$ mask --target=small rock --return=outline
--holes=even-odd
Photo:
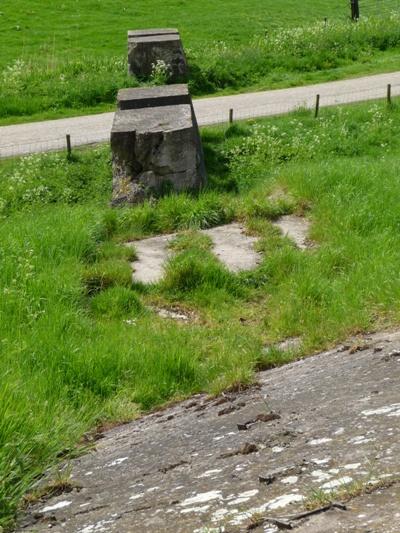
[[[248,430],[251,425],[253,425],[258,422],[269,422],[273,420],[280,419],[280,415],[279,415],[275,413],[271,412],[269,413],[262,413],[256,416],[255,418],[248,421],[244,423],[238,423],[237,426],[239,431]]]
[[[228,414],[229,414],[237,410],[238,408],[233,405],[231,405],[223,409],[218,412],[218,416],[222,416]]]

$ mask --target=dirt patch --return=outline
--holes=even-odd
[[[193,311],[189,311],[178,307],[150,307],[150,309],[162,318],[187,323],[195,321],[198,317],[196,315]]]

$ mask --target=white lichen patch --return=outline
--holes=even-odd
[[[226,515],[227,515],[231,512],[227,509],[223,508],[216,510],[213,514],[211,518],[212,522],[217,522],[224,519]]]
[[[328,464],[331,459],[330,457],[326,457],[322,459],[311,459],[311,462],[318,465]]]
[[[364,444],[370,442],[372,442],[376,439],[368,438],[363,435],[358,436],[354,437],[348,441],[349,444],[353,444],[357,445]]]
[[[271,501],[267,504],[267,508],[272,510],[284,507],[292,503],[300,502],[304,500],[304,496],[303,496],[299,494],[287,494],[278,497]]]
[[[281,482],[285,484],[291,484],[289,485],[296,484],[298,480],[298,476],[289,476],[282,479]]]
[[[148,488],[146,492],[151,492],[149,493],[156,491],[160,489],[160,487],[159,486],[155,486],[155,487]]]
[[[211,506],[207,505],[203,505],[205,506],[200,506],[187,508],[180,510],[181,514],[196,513],[202,513],[206,512],[209,508]]]
[[[136,494],[130,497],[129,500],[136,500],[142,498],[144,495],[144,493],[139,493],[141,494]]]
[[[128,460],[128,457],[123,457],[116,459],[106,464],[105,467],[112,467],[117,466],[121,464],[127,460]]]
[[[340,478],[335,480],[330,481],[322,485],[321,487],[325,492],[331,491],[337,488],[348,484],[352,482],[354,480],[350,477],[348,476],[344,476]]]
[[[273,510],[284,507],[292,503],[300,502],[304,500],[304,496],[297,494],[293,493],[291,494],[282,495],[258,507],[251,508],[244,512],[238,513],[230,522],[231,525],[240,525],[246,520],[250,518],[255,514],[263,513],[268,510]]]
[[[63,500],[53,505],[45,506],[47,507],[42,508],[41,512],[44,513],[53,511],[61,509],[67,507],[71,505],[72,501]]]
[[[380,408],[371,410],[366,410],[361,413],[364,416],[382,415],[395,416],[400,416],[400,403],[396,403],[388,406],[384,406]]]
[[[207,478],[219,473],[222,472],[222,469],[211,469],[213,470],[208,470],[203,473],[196,478],[198,479]]]
[[[224,533],[225,531],[225,527],[223,526],[215,528],[204,527],[197,529],[193,530],[193,533]]]
[[[334,435],[340,435],[344,433],[344,428],[342,427],[338,428],[333,434]]]
[[[79,530],[77,533],[92,533],[97,532],[95,533],[109,531],[109,530],[108,526],[114,522],[114,520],[102,520],[94,524],[90,524]]]
[[[311,471],[311,476],[314,478],[317,483],[331,479],[332,476],[329,473],[322,470],[316,470],[312,472]]]
[[[237,495],[236,499],[233,500],[228,503],[229,506],[242,504],[248,501],[253,497],[258,494],[259,490],[257,489],[253,489],[255,490],[250,490]]]
[[[327,437],[325,438],[313,439],[307,443],[312,446],[316,446],[327,443],[332,441],[332,439]]]
[[[222,496],[221,491],[217,490],[218,491],[211,491],[203,493],[200,493],[194,496],[188,498],[181,502],[179,505],[184,507],[187,506],[196,504],[205,503],[214,500],[223,500]]]
[[[347,470],[357,470],[361,465],[361,463],[350,463],[352,464],[348,464],[344,465],[344,469]]]

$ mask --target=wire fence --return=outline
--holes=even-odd
[[[388,15],[391,13],[400,11],[400,0],[359,0],[359,5],[360,17],[366,17]]]
[[[376,87],[353,90],[338,85],[335,91],[325,85],[299,88],[283,90],[195,100],[194,104],[197,120],[200,127],[232,123],[230,122],[273,116],[284,115],[302,109],[308,109],[316,116],[322,113],[321,108],[361,102],[386,100],[388,104],[393,104],[400,95],[400,81]],[[7,126],[0,129],[0,134],[7,137],[7,131],[12,131],[17,137],[18,128],[23,128],[23,136],[31,140],[23,142],[15,141],[9,142],[0,140],[0,159],[50,151],[71,150],[75,147],[87,146],[110,141],[113,113],[106,114],[43,122],[38,125],[34,123],[17,126]]]

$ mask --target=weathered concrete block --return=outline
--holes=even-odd
[[[191,106],[187,104],[116,111],[111,136],[111,145],[113,157],[113,204],[130,203],[137,203],[153,195],[158,195],[168,190],[180,191],[189,190],[198,190],[207,182],[203,168],[201,154],[199,153],[197,128],[193,122]]]
[[[203,150],[200,135],[190,93],[187,84],[173,84],[173,85],[139,88],[129,88],[119,90],[117,98],[117,106],[119,110],[140,109],[154,107],[177,105],[190,105],[192,117],[194,132],[196,140],[198,155],[200,162],[201,174],[206,177],[206,171],[205,167]]]
[[[152,30],[137,30],[128,32],[128,71],[130,75],[134,75],[140,77],[148,77],[152,74],[154,66],[159,61],[163,61],[170,71],[170,81],[182,81],[186,79],[188,74],[188,68],[186,58],[178,31],[174,29],[154,29]]]

